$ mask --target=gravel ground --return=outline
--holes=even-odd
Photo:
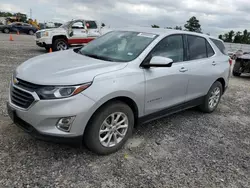
[[[230,88],[224,96],[217,110],[211,114],[204,114],[194,110],[188,110],[138,127],[133,136],[123,149],[114,154],[107,156],[98,156],[83,148],[82,149],[70,146],[48,143],[34,139],[12,124],[6,113],[5,102],[7,98],[8,83],[12,72],[17,65],[34,56],[45,53],[43,49],[35,46],[33,37],[24,35],[13,35],[14,41],[10,43],[8,35],[0,34],[0,135],[0,187],[87,187],[105,187],[130,188],[143,187],[214,187],[250,187],[250,120],[249,116],[250,96],[250,78],[246,76],[239,78],[232,77],[230,81]]]

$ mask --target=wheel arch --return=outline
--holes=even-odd
[[[84,134],[86,127],[90,124],[92,120],[99,111],[101,108],[102,107],[107,104],[112,102],[117,101],[122,102],[129,106],[133,112],[134,116],[135,124],[136,127],[137,123],[137,122],[139,114],[139,110],[138,106],[135,101],[135,100],[130,97],[126,96],[118,96],[111,98],[107,99],[103,102],[99,103],[97,102],[98,105],[96,106],[94,111],[93,114],[92,114],[87,122],[86,126],[84,128],[83,134]]]
[[[221,83],[222,84],[223,94],[225,91],[226,83],[224,78],[220,77],[221,78],[218,78],[215,82],[217,81]]]
[[[67,39],[66,35],[55,35],[54,37],[53,35],[52,42],[53,44],[56,39],[61,39],[62,38],[66,40],[68,43],[68,37]]]

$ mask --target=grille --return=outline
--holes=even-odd
[[[17,78],[18,82],[18,87],[20,87],[26,90],[31,91],[32,91],[32,92],[41,87],[40,85],[35,84],[22,80]]]
[[[36,34],[36,38],[41,38],[41,32],[37,32]]]
[[[34,99],[32,95],[28,93],[14,87],[12,87],[11,90],[11,99],[12,103],[22,108],[26,108],[25,109],[29,107],[34,101]]]

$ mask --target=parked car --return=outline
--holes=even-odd
[[[0,27],[0,31],[4,32],[2,33],[7,33],[7,34],[11,32],[17,32],[17,31],[21,33],[25,33],[30,35],[34,35],[34,34],[37,30],[38,29],[33,26],[29,24],[25,23],[17,22],[13,22],[15,23],[12,23],[8,25],[1,25]]]
[[[58,52],[41,55],[26,61],[17,68],[13,75],[10,88],[9,100],[7,104],[9,115],[17,125],[37,138],[54,141],[83,143],[91,150],[99,154],[108,154],[116,151],[122,147],[131,134],[135,125],[151,121],[182,110],[197,106],[204,112],[211,113],[216,109],[223,94],[227,90],[230,71],[230,60],[225,50],[225,46],[221,40],[206,35],[183,31],[147,28],[129,28],[112,31],[99,37],[84,47]]]
[[[240,76],[241,76],[242,73],[250,73],[250,54],[246,54],[242,55],[236,58],[235,63],[233,69],[233,75],[237,77]]]
[[[59,27],[60,28],[55,28],[39,30],[36,34],[36,44],[41,47],[43,47],[48,51],[51,47],[53,51],[67,50],[71,45],[80,45],[85,44],[91,41],[97,37],[101,35],[101,30],[96,21],[88,20],[73,20],[75,21],[71,21],[67,22]]]

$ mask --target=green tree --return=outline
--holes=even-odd
[[[223,37],[223,35],[219,35],[219,37],[218,38],[222,40],[224,40]]]
[[[235,35],[233,42],[236,43],[241,43],[242,41],[242,36],[241,32],[238,31]]]
[[[152,28],[160,28],[160,26],[153,24],[155,25],[151,25]]]
[[[232,29],[230,32],[226,33],[225,33],[223,37],[225,42],[233,42],[233,39],[235,35],[235,33]]]
[[[248,44],[250,43],[250,33],[246,30],[243,31],[242,39],[241,43]]]
[[[165,29],[174,29],[171,27],[165,27]]]
[[[172,29],[178,30],[182,30],[182,26],[176,26]]]
[[[190,18],[184,26],[186,29],[187,30],[189,31],[201,33],[201,26],[198,19],[194,16]]]

